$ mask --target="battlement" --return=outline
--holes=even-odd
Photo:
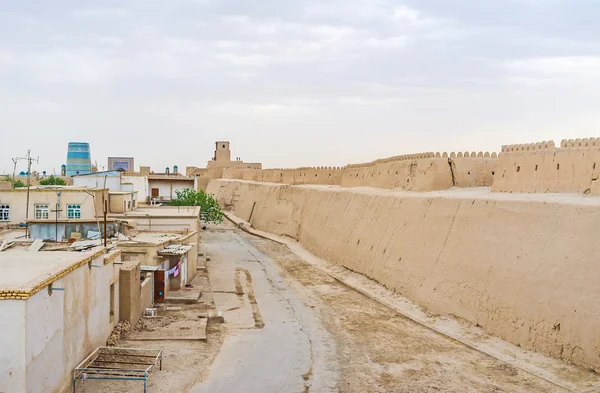
[[[390,157],[388,158],[380,159],[366,163],[354,164],[345,165],[344,169],[365,168],[381,164],[389,163],[399,161],[411,161],[423,159],[434,158],[435,155],[432,151],[427,153],[423,153],[402,155]]]
[[[585,138],[581,139],[570,139],[569,140],[563,139],[561,142],[561,148],[584,148],[586,147],[593,148],[597,147],[600,148],[600,138]]]
[[[502,153],[517,152],[531,151],[540,150],[547,150],[556,148],[554,141],[545,141],[541,142],[525,144],[506,145],[502,146]]]
[[[524,192],[528,193],[563,192],[600,194],[600,184],[596,185],[600,175],[600,144],[600,138],[563,139],[558,148],[553,140],[532,143],[503,145],[500,153],[486,151],[432,152],[399,155],[341,167],[331,166],[268,169],[250,168],[243,166],[222,169],[222,173],[202,173],[208,182],[211,178],[239,179],[286,184],[312,184],[335,185],[343,187],[367,187],[421,191],[441,190],[456,187],[472,187],[491,186],[494,192]]]
[[[469,153],[468,151],[464,152],[457,152],[459,153],[454,152],[448,153],[446,152],[442,153],[438,152],[435,154],[435,158],[494,158],[494,160],[498,156],[496,152],[477,152],[479,153],[473,152]]]
[[[498,161],[497,175],[494,180],[492,190],[496,192],[554,193],[583,193],[600,195],[600,186],[597,181],[600,176],[600,150],[600,138],[595,138],[576,139],[562,140],[560,148],[556,147],[553,141],[520,145],[503,146],[503,151]]]

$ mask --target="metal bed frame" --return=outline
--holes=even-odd
[[[147,378],[157,365],[161,371],[162,369],[163,350],[115,347],[98,347],[84,360],[73,370],[73,393],[77,392],[76,391],[77,380],[102,380],[143,381],[144,388],[143,392],[147,393]]]

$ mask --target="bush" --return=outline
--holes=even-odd
[[[223,221],[224,214],[220,206],[212,194],[208,194],[202,190],[198,191],[189,188],[181,190],[176,190],[176,198],[170,202],[170,206],[200,206],[201,209],[200,213],[200,217],[204,222],[218,224]]]
[[[39,181],[40,185],[45,185],[43,186],[50,185],[62,185],[60,186],[66,185],[66,182],[62,179],[53,175]]]
[[[2,182],[3,181],[11,182],[12,188],[23,187],[25,187],[26,186],[24,182],[20,180],[17,180],[13,182],[12,178],[9,176],[5,176],[2,178]]]

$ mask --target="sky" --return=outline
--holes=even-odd
[[[33,169],[59,172],[70,140],[90,142],[93,161],[102,169],[108,156],[133,156],[137,165],[149,165],[157,172],[174,165],[204,167],[213,154],[215,140],[230,140],[233,156],[249,162],[262,162],[264,167],[341,166],[395,155],[434,151],[500,151],[501,145],[600,136],[597,130],[600,123],[600,2],[587,0],[302,0],[128,0],[110,1],[60,0],[0,0],[0,172],[12,172],[12,157],[23,157],[29,148],[39,161]]]

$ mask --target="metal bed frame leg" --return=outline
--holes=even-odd
[[[77,379],[76,378],[76,374],[74,370],[73,375],[73,393],[77,392],[76,391],[76,383]]]
[[[148,392],[147,391],[147,372],[145,372],[144,375],[144,393]]]

